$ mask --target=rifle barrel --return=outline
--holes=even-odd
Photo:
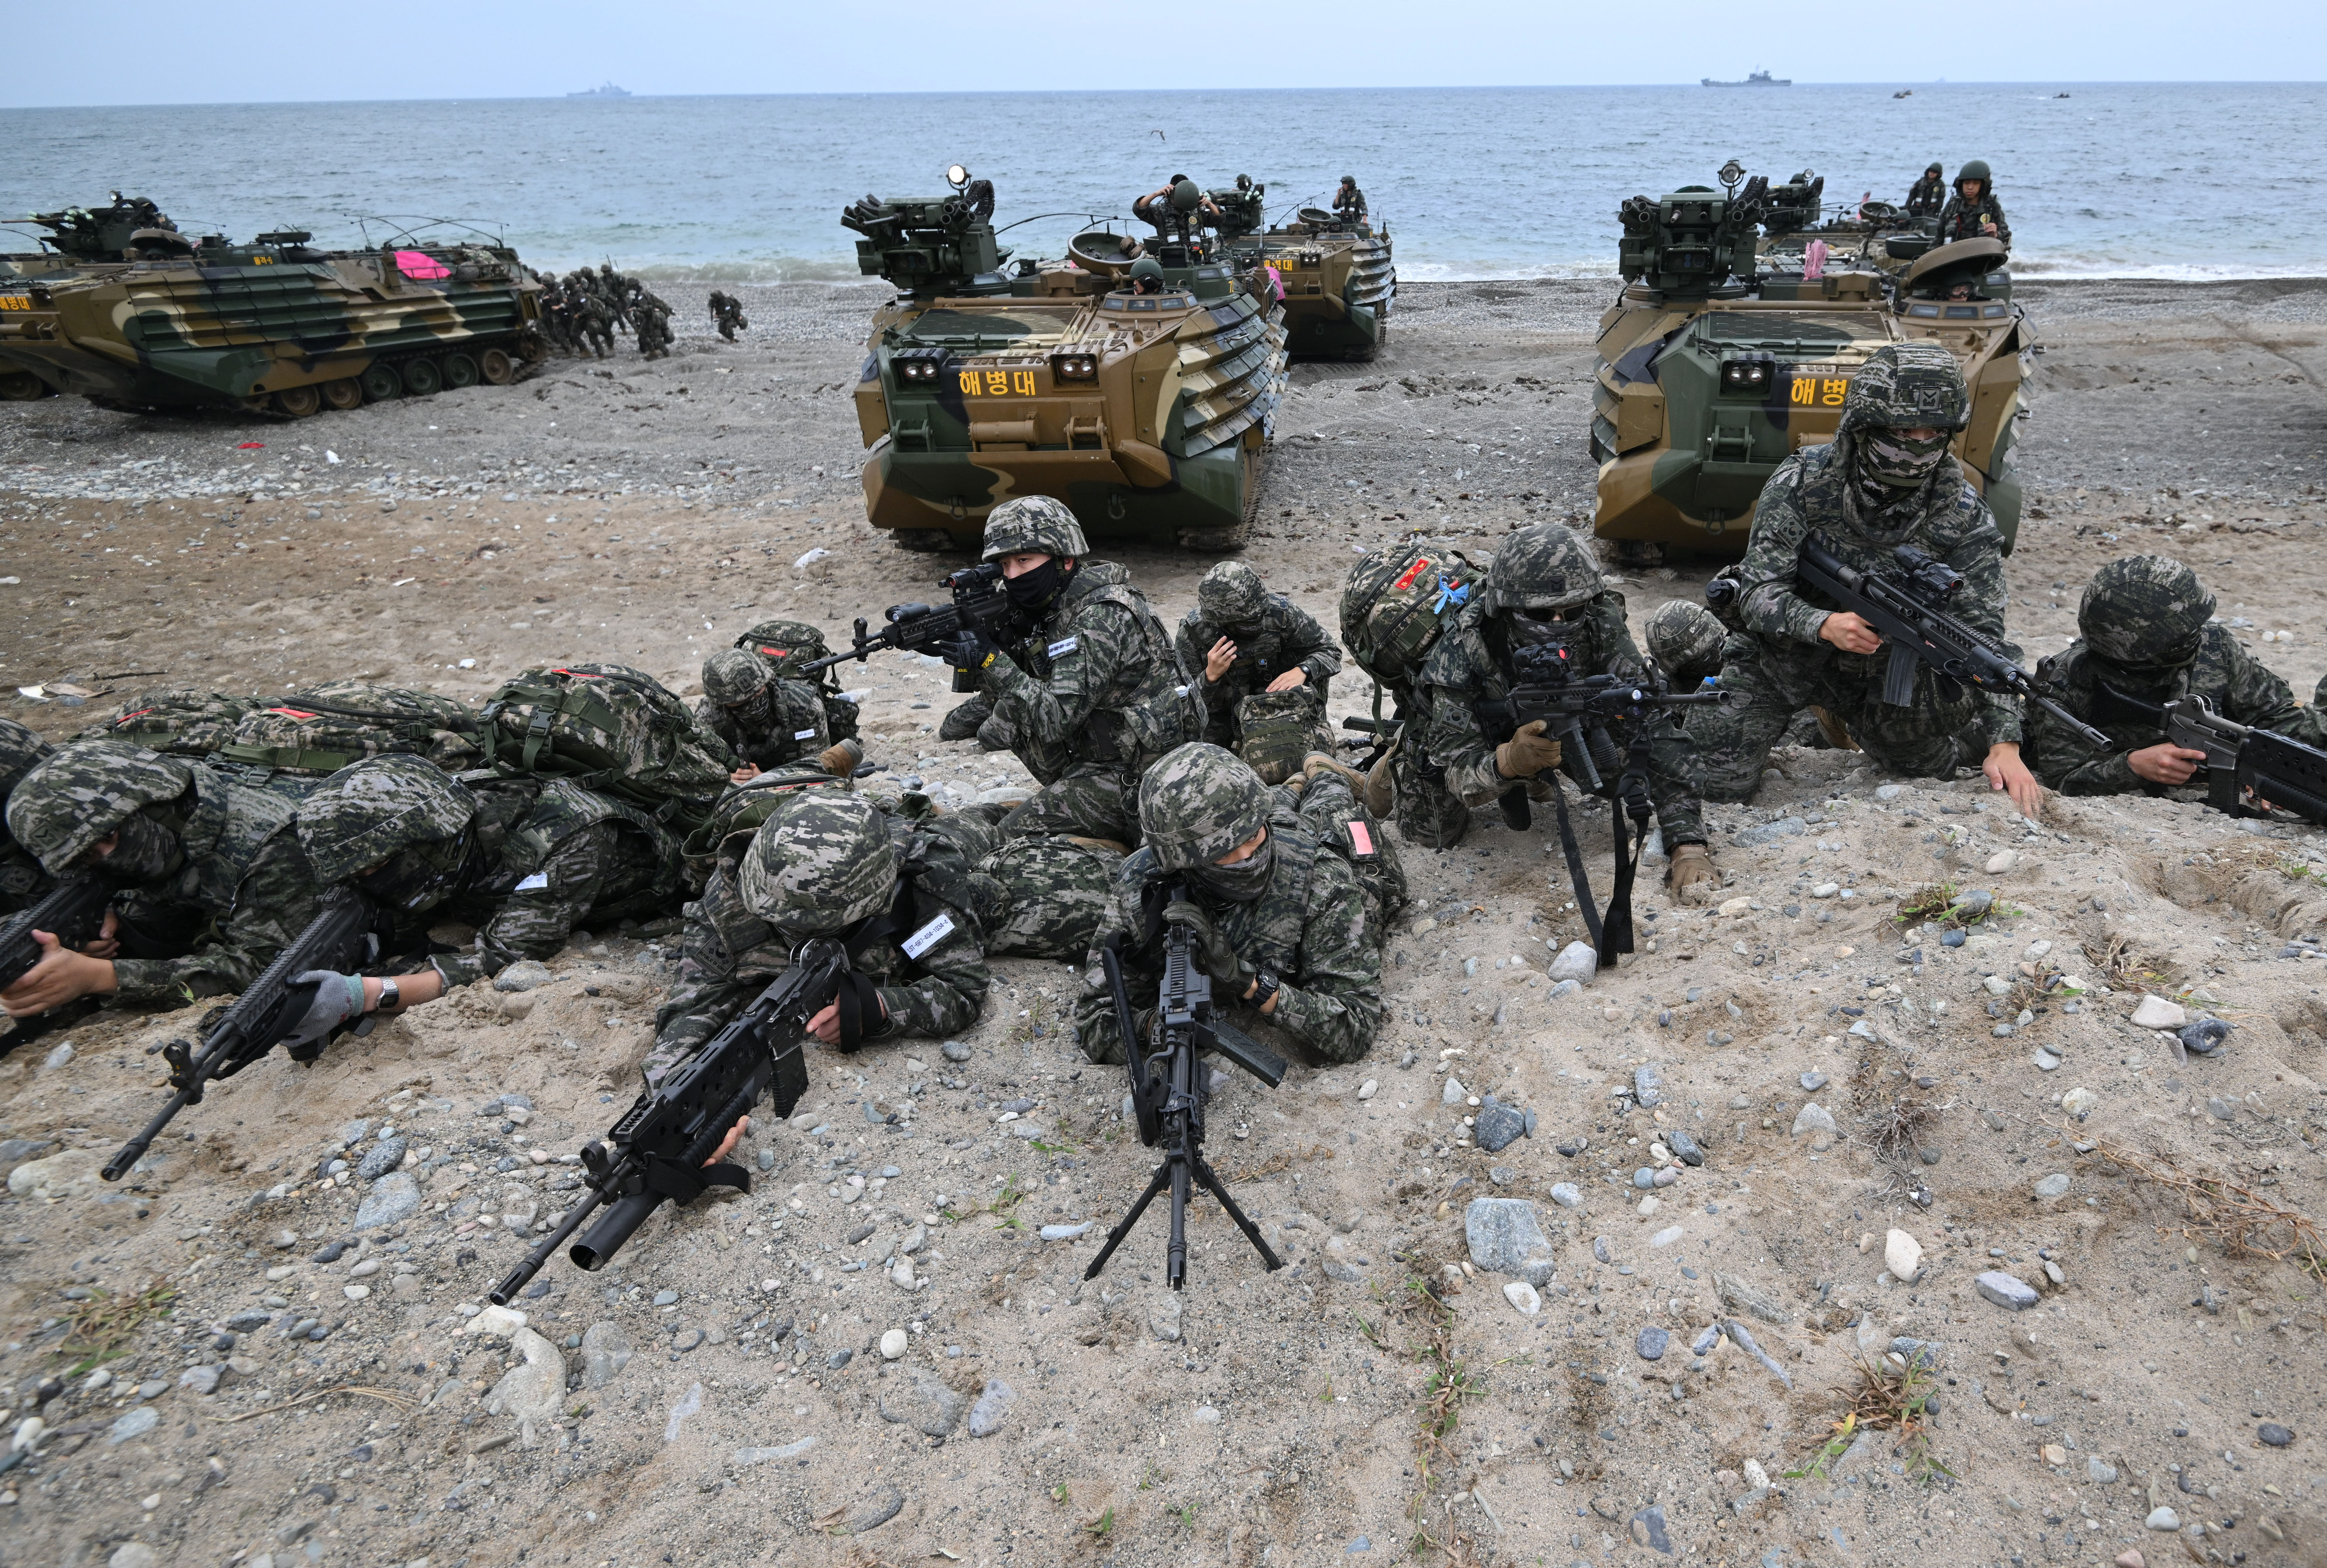
[[[218,1058],[215,1051],[193,1067],[190,1086],[178,1091],[140,1132],[125,1144],[101,1170],[101,1178],[107,1182],[118,1181],[149,1149],[151,1144],[179,1113],[199,1097],[203,1084],[210,1075],[209,1063]]]
[[[505,1306],[536,1276],[547,1261],[585,1218],[604,1202],[604,1192],[593,1189],[586,1197],[569,1209],[556,1229],[533,1248],[488,1296],[493,1305]]]

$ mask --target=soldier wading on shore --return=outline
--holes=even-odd
[[[1801,543],[1814,530],[1846,565],[1871,573],[1892,573],[1898,546],[1914,545],[1961,573],[1966,583],[1950,611],[2017,661],[2004,635],[2005,593],[2001,537],[1987,508],[1947,448],[1969,418],[1969,397],[1957,360],[1936,342],[1881,347],[1851,381],[1835,441],[1802,449],[1780,464],[1762,491],[1739,573],[1738,611],[1746,635],[1731,639],[1719,682],[1730,700],[1693,713],[1687,721],[1707,799],[1742,802],[1756,792],[1771,747],[1804,708],[1823,707],[1874,761],[1907,776],[1947,778],[1958,764],[1975,764],[2029,817],[2038,811],[2042,790],[2020,756],[2023,705],[2014,697],[1966,687],[1954,702],[1941,702],[1930,669],[1918,667],[1911,704],[1898,707],[1881,701],[1888,650],[1871,625],[1801,588],[1795,576]],[[1984,754],[1962,755],[1958,733],[1967,731]]]

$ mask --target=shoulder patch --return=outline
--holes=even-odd
[[[536,872],[525,877],[517,883],[513,891],[544,891],[549,887],[549,880],[545,873]]]

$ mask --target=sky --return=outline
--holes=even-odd
[[[2249,0],[2225,26],[2182,0],[2027,0],[2014,6],[1766,7],[1757,14],[1729,0],[1602,0],[1597,5],[1491,0],[1420,7],[1406,0],[1340,0],[1321,7],[1093,6],[1086,0],[1008,0],[982,26],[960,0],[814,5],[725,0],[540,0],[441,11],[330,5],[277,14],[168,0],[108,0],[101,24],[126,51],[89,47],[90,14],[67,5],[21,7],[9,21],[10,54],[21,63],[0,84],[0,107],[550,97],[612,79],[639,95],[1151,89],[1173,82],[1217,89],[1650,84],[1739,77],[1758,67],[1803,82],[2317,80],[2327,77],[2327,6],[2315,0]]]

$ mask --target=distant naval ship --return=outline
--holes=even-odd
[[[605,98],[613,99],[627,98],[632,96],[630,91],[615,84],[610,79],[594,89],[569,93],[565,96],[575,98]]]
[[[1734,86],[1762,87],[1792,86],[1790,79],[1775,79],[1765,70],[1752,72],[1742,81],[1724,81],[1708,78],[1701,79],[1701,85],[1708,87],[1724,87]]]

